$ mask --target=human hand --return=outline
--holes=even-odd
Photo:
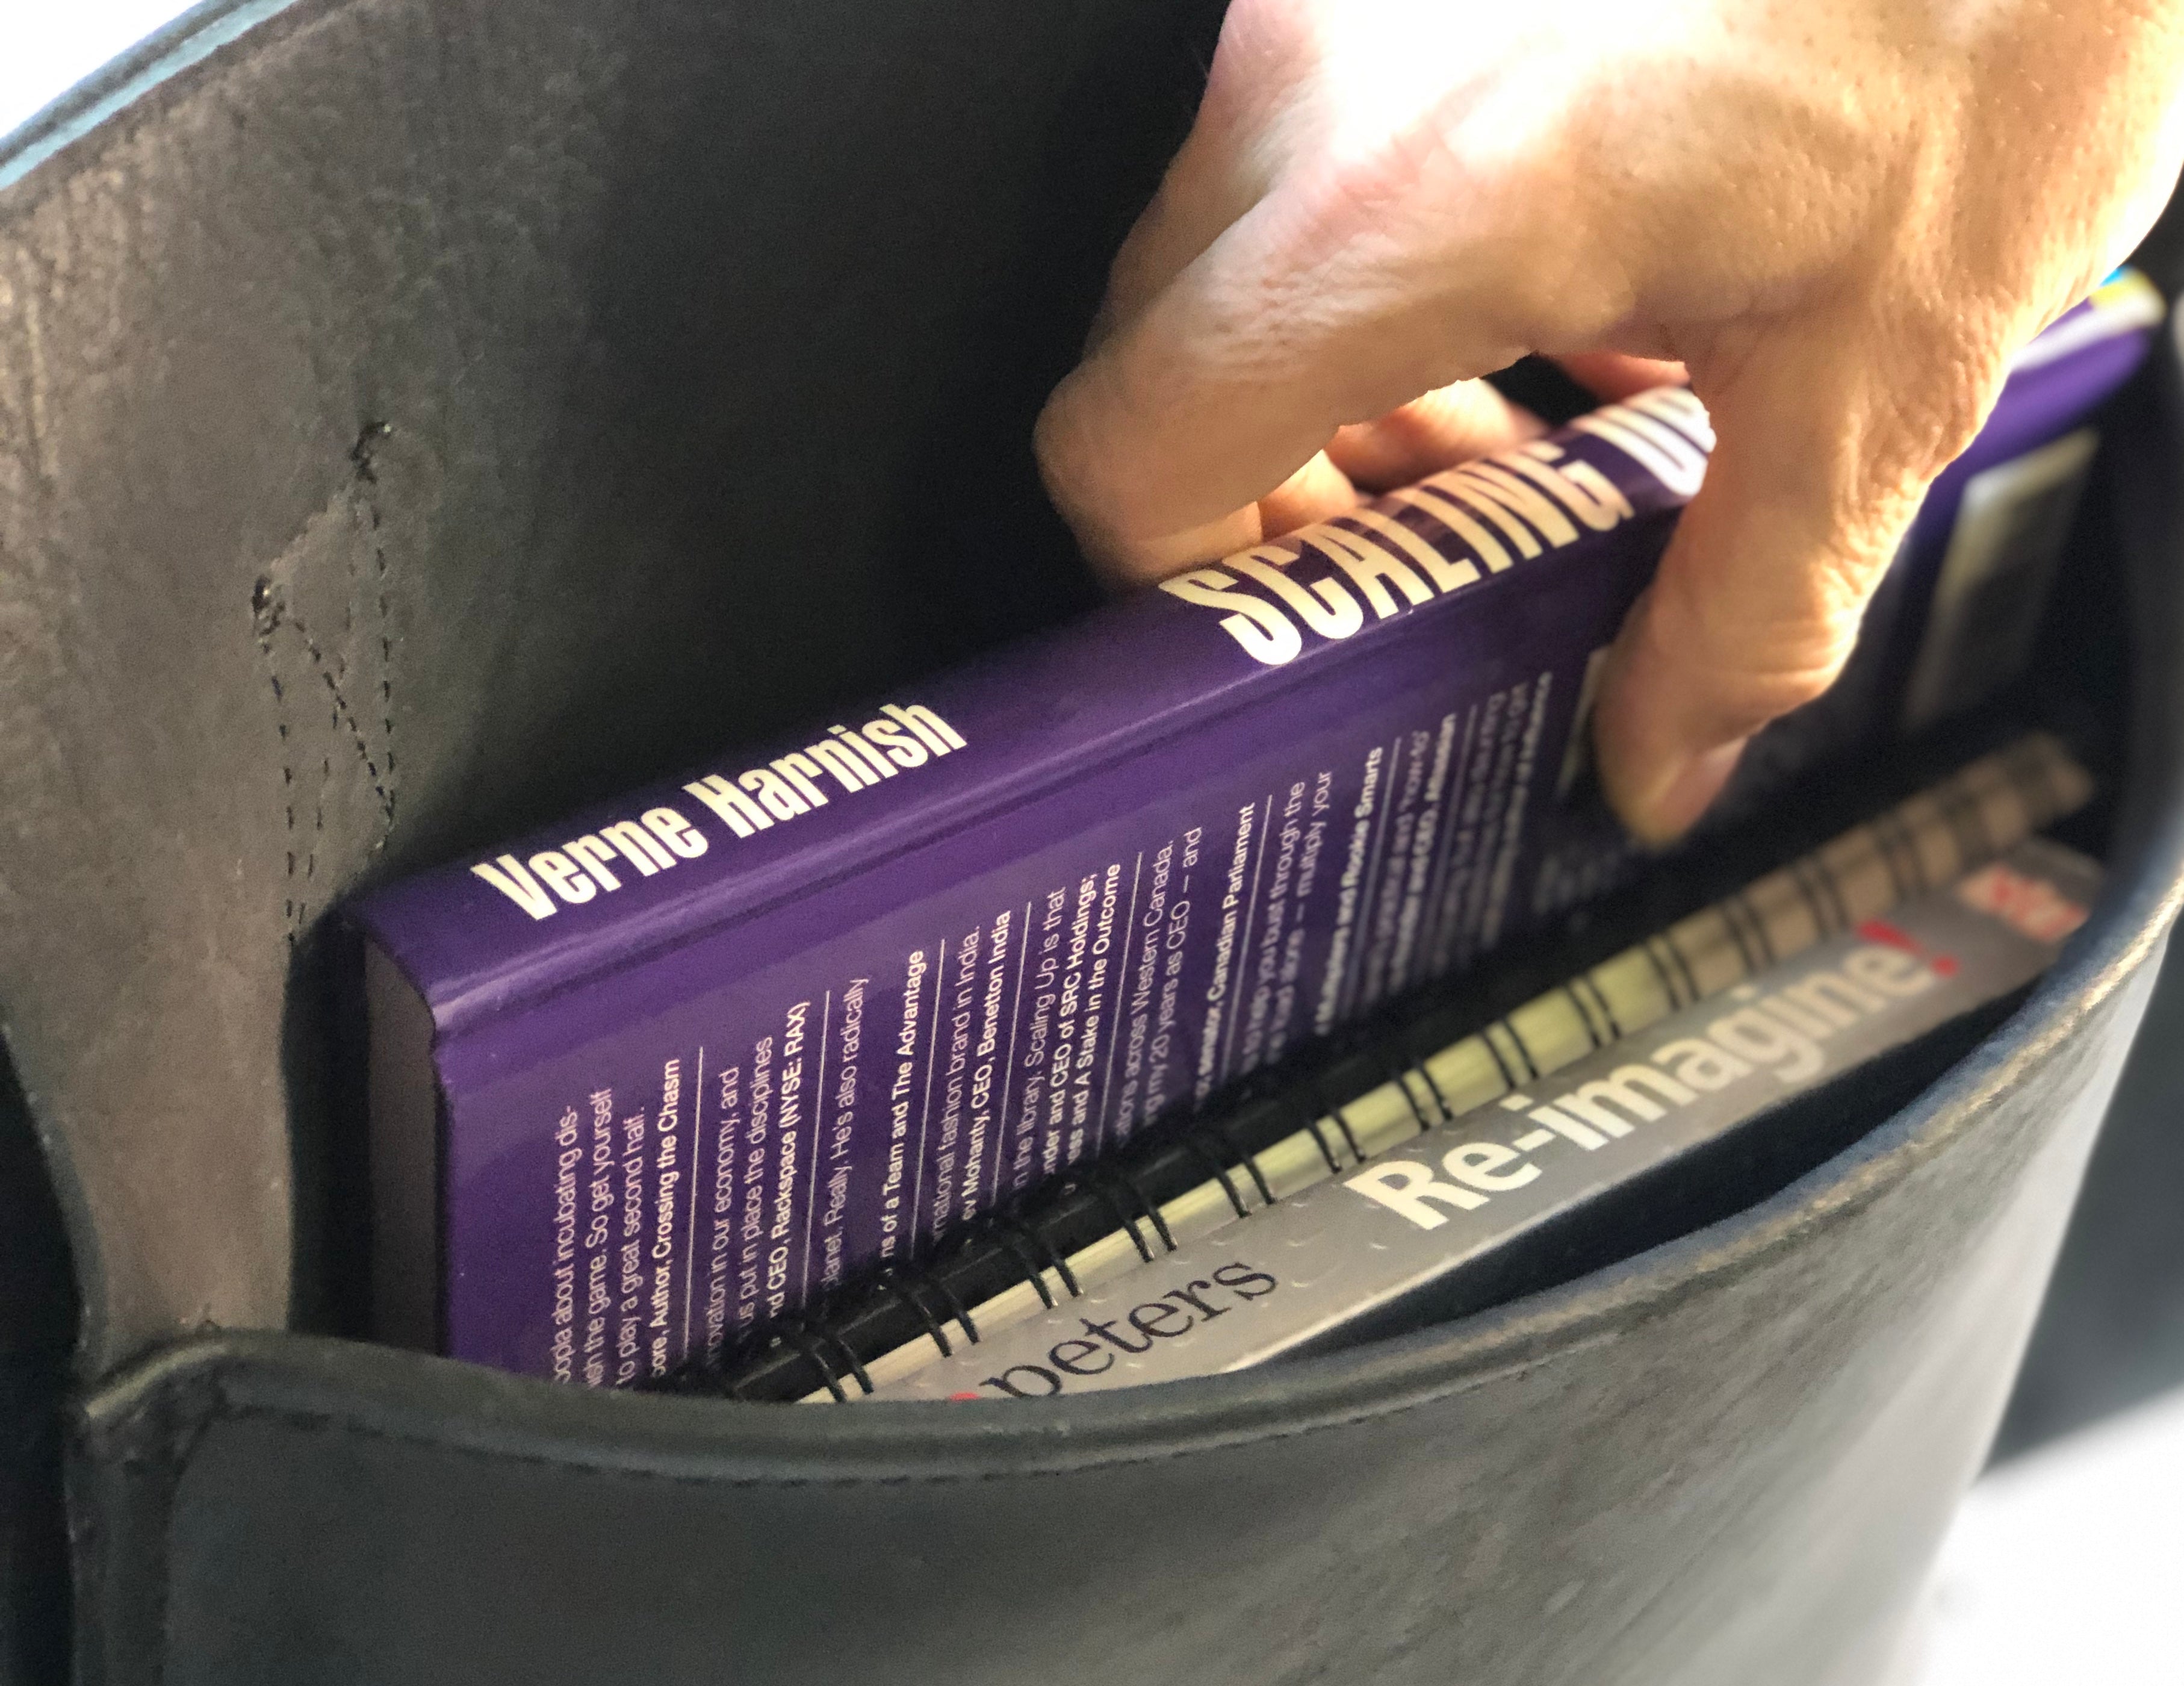
[[[1087,358],[1050,399],[1036,439],[1049,488],[1096,561],[1121,581],[1149,580],[1238,550],[1538,430],[1476,377],[1537,350],[1609,398],[1685,368],[1719,435],[1708,478],[1615,646],[1595,718],[1598,766],[1610,799],[1638,836],[1661,842],[1683,832],[1720,790],[1753,731],[1827,688],[1849,656],[1864,607],[1929,482],[1969,443],[1998,393],[2010,355],[2128,254],[2166,200],[2184,158],[2184,0],[1558,0],[1529,8],[1472,0],[1234,0],[1194,130],[1118,257]]]

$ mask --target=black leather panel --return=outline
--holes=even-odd
[[[126,1682],[766,1680],[1277,1682],[1620,1682],[1732,1686],[1847,1680],[1885,1644],[1987,1443],[2149,970],[2031,1044],[1982,1056],[1913,1115],[1755,1214],[1520,1309],[1343,1359],[1048,1406],[772,1407],[572,1393],[378,1349],[245,1337],[187,1348],[117,1387],[92,1407],[81,1504],[114,1530],[89,1562],[93,1680]]]
[[[63,1410],[75,1326],[75,1299],[59,1217],[36,1137],[10,1073],[0,1060],[0,1686],[35,1686],[63,1678],[67,1657],[67,1558],[60,1491]]]

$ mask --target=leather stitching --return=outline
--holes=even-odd
[[[295,781],[286,695],[270,636],[281,620],[270,578],[260,578],[254,591],[252,606],[257,639],[276,706],[276,726],[280,745],[281,772],[285,823],[287,895],[283,904],[287,942],[292,946],[301,924],[296,892],[297,858]]]
[[[327,691],[335,723],[344,729],[367,775],[386,826],[391,829],[395,811],[394,797],[335,673],[335,666],[304,622],[287,603],[278,586],[270,578],[261,578],[254,594],[260,650],[267,663],[269,681],[281,715],[276,725],[281,743],[286,829],[289,836],[286,866],[291,890],[286,903],[292,944],[309,913],[308,886],[315,880],[320,844],[325,831],[325,800],[332,776],[331,756],[321,758],[311,824],[305,845],[301,890],[297,882],[297,823],[292,740],[286,712],[287,695],[281,679],[273,634],[285,628],[300,641],[314,672]]]
[[[320,754],[308,824],[299,816],[299,723],[292,716],[298,683],[308,691],[314,675],[324,688],[335,735],[346,739],[363,770],[379,812],[382,836],[392,830],[398,810],[392,694],[393,628],[388,565],[374,452],[392,429],[375,422],[365,428],[350,455],[354,475],[342,500],[370,553],[369,590],[380,665],[376,702],[382,748],[376,753],[355,704],[370,702],[354,688],[349,656],[356,640],[358,566],[354,547],[344,545],[342,566],[344,588],[340,643],[331,653],[295,606],[287,582],[270,572],[257,579],[251,599],[254,632],[276,708],[286,845],[284,918],[290,946],[298,941],[315,909],[310,897],[326,832],[326,802],[333,780],[333,751]],[[283,661],[283,646],[299,644],[306,666],[299,674]]]
[[[381,663],[379,695],[387,786],[383,793],[385,818],[390,832],[395,818],[397,790],[392,675],[392,619],[389,605],[388,570],[375,455],[379,444],[393,433],[391,424],[376,422],[365,426],[353,452],[361,507],[367,521],[373,561],[373,578]]]

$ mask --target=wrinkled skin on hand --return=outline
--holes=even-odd
[[[1235,0],[1195,128],[1119,256],[1086,359],[1050,398],[1036,438],[1049,488],[1097,562],[1120,581],[1150,580],[1256,542],[1538,429],[1476,378],[1532,351],[1553,355],[1605,397],[1688,371],[1720,435],[1708,478],[1615,648],[1595,728],[1608,796],[1637,835],[1666,841],[1696,819],[1760,725],[1826,689],[1849,655],[1864,606],[1930,480],[1970,441],[1998,393],[2010,353],[2090,290],[2139,240],[2168,198],[2184,154],[2184,0]]]

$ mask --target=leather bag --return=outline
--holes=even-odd
[[[1209,0],[954,0],[890,8],[827,0],[213,0],[3,144],[0,186],[0,1016],[67,1229],[80,1312],[67,1479],[75,1666],[86,1683],[716,1681],[1554,1682],[1847,1685],[1878,1678],[2001,1410],[2096,1128],[2146,1002],[2184,860],[2184,607],[2176,597],[2184,390],[2169,342],[2110,429],[2097,550],[2129,611],[2091,614],[2051,677],[2123,730],[2102,906],[2026,1006],[1828,1163],[1747,1210],[1546,1294],[1354,1352],[1220,1379],[1033,1406],[792,1408],[575,1392],[356,1342],[355,1115],[342,1080],[341,958],[326,911],[352,890],[1071,611],[1089,592],[1027,456],[1030,418],[1078,346],[1112,251],[1188,125],[1220,12]],[[39,1608],[34,1551],[0,1567],[17,1609]]]

